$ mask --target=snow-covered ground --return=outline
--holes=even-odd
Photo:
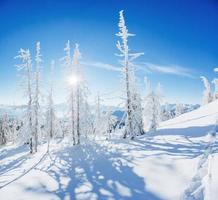
[[[206,199],[213,200],[217,200],[218,196],[218,156],[217,147],[218,143],[214,139],[207,135],[208,132],[213,131],[218,114],[217,110],[218,106],[218,100],[198,109],[162,123],[159,129],[156,133],[141,136],[133,141],[121,139],[113,139],[109,141],[102,140],[90,141],[85,141],[79,146],[72,146],[68,140],[58,141],[52,141],[50,148],[50,152],[46,154],[47,144],[42,144],[36,154],[30,155],[26,146],[21,146],[9,145],[0,149],[0,199],[9,200],[30,200],[38,199],[42,200],[57,199],[79,199],[83,200],[96,199],[105,200],[103,199],[162,200],[196,199],[201,200]]]

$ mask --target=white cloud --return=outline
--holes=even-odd
[[[180,66],[174,65],[166,66],[162,65],[158,65],[150,63],[145,63],[146,66],[150,71],[155,72],[166,74],[169,74],[174,75],[187,77],[191,78],[195,78],[194,77],[191,73],[191,70],[189,68],[185,68]]]
[[[99,62],[82,62],[82,64],[88,67],[88,66],[93,67],[104,69],[111,71],[115,71],[120,72],[121,70],[121,68],[110,64]]]
[[[167,66],[163,65],[159,65],[151,63],[146,63],[142,62],[134,66],[140,71],[144,71],[146,73],[155,72],[165,74],[175,75],[180,76],[191,78],[195,78],[194,77],[191,73],[192,73],[191,69],[175,65],[171,65]],[[87,62],[82,62],[83,65],[89,67],[94,67],[111,71],[120,72],[122,71],[122,68],[117,66],[105,63],[92,61],[85,61]],[[218,72],[218,68],[216,68],[213,70],[217,69],[217,73]]]
[[[218,68],[214,68],[214,72],[218,72]]]

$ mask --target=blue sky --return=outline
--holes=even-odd
[[[118,32],[118,12],[123,9],[125,13],[126,21],[129,31],[137,36],[130,38],[129,45],[132,51],[146,53],[137,62],[140,67],[137,72],[140,82],[140,89],[144,95],[143,77],[148,76],[154,88],[160,80],[167,101],[171,102],[194,103],[200,103],[203,86],[198,76],[204,75],[211,80],[217,75],[212,71],[218,64],[218,2],[214,0],[133,0],[112,0],[108,1],[74,0],[39,0],[35,1],[27,0],[0,0],[0,104],[18,104],[25,103],[19,84],[19,80],[15,66],[18,61],[14,59],[20,47],[30,49],[34,53],[34,46],[37,41],[41,42],[44,65],[43,79],[45,86],[48,75],[49,63],[51,59],[56,59],[56,70],[55,74],[56,86],[55,100],[57,103],[66,101],[66,83],[62,75],[59,60],[64,54],[63,49],[68,38],[72,44],[79,43],[83,57],[84,69],[93,98],[98,90],[105,99],[105,103],[115,104],[120,101],[120,73],[113,68],[119,68],[118,58],[114,54],[118,52],[115,45],[118,38],[114,35]]]

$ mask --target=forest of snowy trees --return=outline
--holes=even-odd
[[[141,94],[139,86],[139,81],[136,75],[136,66],[134,62],[138,57],[143,56],[143,53],[134,53],[130,50],[129,43],[129,39],[136,35],[129,33],[125,20],[123,11],[119,11],[118,33],[116,35],[118,39],[116,46],[118,50],[118,55],[122,76],[122,80],[124,112],[122,119],[118,119],[114,114],[114,110],[109,109],[105,111],[101,109],[101,97],[98,95],[94,111],[91,107],[89,100],[90,93],[84,71],[81,61],[83,57],[78,44],[72,44],[68,39],[63,50],[63,57],[50,61],[50,66],[45,66],[43,59],[43,48],[41,51],[41,44],[37,41],[34,53],[27,49],[20,49],[15,57],[18,64],[16,65],[20,78],[20,82],[24,95],[26,99],[25,112],[21,118],[10,117],[5,114],[1,116],[0,123],[0,144],[3,145],[9,142],[18,142],[29,145],[30,153],[37,152],[37,148],[39,144],[46,141],[48,144],[48,152],[51,139],[68,137],[71,142],[75,145],[79,145],[81,141],[87,138],[95,139],[102,138],[109,140],[117,129],[122,129],[122,138],[128,138],[133,140],[136,136],[155,131],[158,127],[160,122],[167,120],[180,115],[188,111],[183,108],[183,104],[178,102],[172,111],[169,107],[168,103],[164,103],[164,97],[160,82],[154,90],[148,78],[144,78],[144,85],[145,97]],[[60,66],[64,73],[66,90],[68,95],[66,98],[67,112],[65,116],[61,118],[56,114],[54,95],[54,72],[55,68]],[[211,89],[210,83],[205,76],[201,77],[205,87],[203,94],[203,103],[206,104],[218,99],[218,80],[216,77],[212,82],[215,86],[214,93]],[[49,79],[47,83],[42,79],[42,75],[45,68],[49,69]],[[43,87],[47,85],[46,89]]]

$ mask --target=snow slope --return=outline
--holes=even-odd
[[[217,173],[218,161],[217,142],[206,136],[208,132],[213,130],[215,121],[217,115],[218,101],[217,101],[189,113],[184,114],[176,118],[162,123],[160,129],[155,133],[141,136],[133,141],[114,138],[110,141],[99,140],[95,141],[86,140],[79,146],[72,146],[70,139],[66,138],[62,141],[53,141],[50,148],[50,153],[46,153],[47,144],[41,144],[38,154],[29,155],[27,147],[23,146],[9,145],[0,149],[0,195],[1,199],[8,200],[16,199],[20,200],[37,199],[43,200],[70,199],[93,200],[98,199],[102,200],[106,199],[111,200],[125,199],[130,200],[165,200],[196,199],[201,200],[206,199],[217,200],[218,192],[218,171]]]
[[[213,126],[218,118],[218,101],[215,101],[207,105],[201,107],[191,112],[186,113],[179,116],[173,119],[166,121],[161,124],[158,132],[161,134],[172,135],[172,134],[179,135],[190,136],[197,137],[205,135],[208,131],[210,131]]]

